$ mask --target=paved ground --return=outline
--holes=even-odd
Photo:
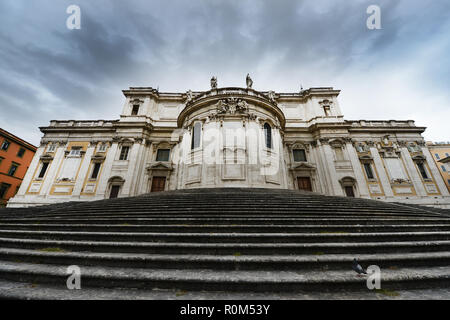
[[[66,299],[119,300],[450,300],[450,289],[413,290],[403,291],[393,291],[389,290],[377,292],[367,290],[362,292],[313,292],[285,293],[281,294],[271,293],[237,293],[215,292],[192,292],[165,290],[150,290],[146,291],[138,290],[87,289],[75,290],[70,290],[53,287],[42,287],[38,285],[27,283],[10,282],[2,280],[0,283],[0,298],[7,298],[26,297],[26,299],[49,299],[53,300]]]

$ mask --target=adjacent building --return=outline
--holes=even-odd
[[[427,142],[427,145],[434,160],[444,181],[446,185],[448,190],[450,191],[450,169],[448,166],[448,159],[450,156],[450,142],[438,142],[440,143]]]
[[[82,201],[131,196],[166,190],[225,187],[251,187],[307,190],[327,195],[357,197],[393,202],[413,203],[446,208],[450,208],[450,194],[437,166],[422,136],[426,128],[416,126],[413,120],[345,120],[338,99],[340,91],[329,87],[314,88],[288,93],[269,91],[258,91],[252,88],[253,82],[248,75],[246,87],[219,88],[215,76],[211,81],[211,89],[204,91],[177,93],[162,92],[150,87],[137,87],[124,90],[125,101],[119,120],[52,120],[48,126],[40,128],[44,135],[18,193],[8,204],[15,207],[39,205],[65,201]]]
[[[35,146],[0,128],[0,207],[5,207],[9,199],[15,195],[19,188],[37,149]]]

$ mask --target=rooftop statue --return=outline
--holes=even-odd
[[[217,79],[214,75],[211,80],[211,88],[213,89],[217,89]]]
[[[247,88],[252,88],[253,82],[253,81],[248,73],[246,79]]]

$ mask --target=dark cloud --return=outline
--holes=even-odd
[[[162,91],[207,90],[210,76],[214,74],[219,77],[219,85],[243,85],[245,74],[251,71],[257,88],[284,91],[298,90],[301,82],[304,86],[340,86],[344,93],[342,107],[348,118],[383,118],[421,116],[421,105],[427,101],[427,96],[437,97],[435,112],[449,112],[450,99],[448,92],[450,58],[449,21],[450,3],[446,1],[378,0],[382,13],[382,30],[367,30],[366,25],[366,9],[374,1],[291,0],[275,1],[239,0],[148,1],[78,0],[82,13],[82,30],[68,30],[65,26],[67,7],[76,1],[33,0],[2,0],[0,6],[0,112],[8,116],[0,118],[0,126],[37,144],[40,137],[38,126],[46,125],[52,119],[118,118],[123,101],[121,90],[131,86],[159,86]],[[450,140],[443,121],[438,117],[427,124],[434,140]],[[365,108],[360,107],[365,95],[379,97]],[[392,86],[399,86],[398,94],[393,93]],[[424,94],[416,95],[419,87]],[[408,109],[398,102],[403,100]]]

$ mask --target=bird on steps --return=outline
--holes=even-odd
[[[356,257],[353,261],[352,268],[352,269],[359,274],[356,276],[360,276],[362,274],[367,274],[367,273],[361,266],[356,259]]]

